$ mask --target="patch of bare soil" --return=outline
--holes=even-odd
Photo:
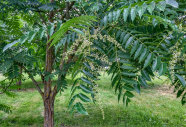
[[[25,89],[15,90],[11,90],[14,92],[31,92],[37,90],[34,88],[27,88],[29,89]]]
[[[157,94],[164,96],[174,97],[175,98],[176,97],[176,93],[172,92],[174,91],[174,88],[167,85],[163,85],[159,87],[154,88],[157,90]]]

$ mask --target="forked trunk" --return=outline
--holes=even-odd
[[[54,99],[46,99],[44,102],[44,127],[54,127]]]

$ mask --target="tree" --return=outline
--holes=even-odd
[[[44,127],[54,127],[54,105],[55,97],[59,91],[63,92],[67,87],[66,77],[69,73],[74,80],[69,107],[73,113],[75,110],[82,114],[88,115],[83,105],[83,102],[95,102],[97,80],[99,80],[100,71],[106,71],[112,75],[112,86],[118,94],[118,100],[122,99],[124,104],[128,105],[134,95],[133,91],[140,93],[140,87],[148,87],[147,82],[157,74],[169,76],[175,88],[178,97],[182,96],[182,102],[184,105],[186,93],[185,90],[186,85],[185,80],[185,53],[186,49],[183,28],[185,24],[176,18],[184,15],[184,10],[182,6],[178,7],[178,3],[174,0],[149,0],[145,1],[107,0],[90,1],[82,0],[65,0],[67,1],[47,0],[7,0],[0,3],[2,13],[7,11],[7,7],[10,11],[10,15],[14,13],[19,17],[24,16],[21,18],[25,24],[21,31],[23,34],[20,39],[14,38],[4,48],[0,56],[5,56],[1,61],[1,68],[5,76],[11,74],[17,69],[11,68],[14,66],[23,68],[24,72],[28,74],[36,88],[42,97],[44,105]],[[40,89],[40,84],[34,78],[35,75],[40,75],[44,86],[44,90]],[[8,55],[10,51],[17,48],[21,49],[21,51],[12,55]],[[2,63],[7,63],[7,56],[10,60],[8,65]],[[57,75],[57,84],[53,81]],[[80,72],[83,77],[78,77]],[[179,1],[180,5],[185,2]],[[106,66],[109,70],[104,70]],[[26,26],[31,23],[30,27]]]

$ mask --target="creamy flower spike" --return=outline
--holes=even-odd
[[[172,83],[173,82],[175,81],[175,77],[174,73],[175,75],[174,68],[177,63],[177,61],[182,60],[184,60],[184,57],[186,59],[185,55],[186,57],[185,53],[182,58],[181,55],[181,50],[183,50],[179,48],[180,45],[179,40],[174,46],[170,48],[170,52],[172,52],[173,56],[172,55],[172,59],[169,63],[170,67],[170,75],[172,79]]]

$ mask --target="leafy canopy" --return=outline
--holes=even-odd
[[[74,81],[72,87],[71,98],[69,104],[71,111],[77,110],[79,113],[87,115],[86,111],[83,104],[87,102],[96,102],[97,88],[97,82],[101,71],[107,71],[111,76],[112,83],[111,84],[118,96],[118,101],[122,100],[124,104],[128,104],[134,96],[134,92],[140,93],[140,89],[148,87],[148,83],[156,76],[164,75],[169,77],[177,93],[177,97],[181,97],[182,104],[185,104],[186,93],[185,90],[186,86],[185,79],[186,71],[185,56],[186,52],[185,37],[185,22],[183,22],[184,16],[184,1],[166,0],[116,0],[99,0],[95,1],[75,0],[69,0],[65,2],[59,2],[47,3],[47,1],[16,1],[8,0],[0,3],[7,6],[1,6],[2,11],[8,6],[19,11],[18,16],[26,24],[30,24],[30,22],[34,22],[32,26],[27,28],[24,26],[25,30],[20,28],[23,34],[3,43],[8,43],[3,49],[3,51],[0,55],[3,56],[8,53],[9,55],[3,58],[0,62],[2,63],[0,67],[4,75],[9,75],[16,70],[11,67],[23,65],[31,75],[40,75],[44,77],[43,82],[58,76],[57,83],[53,82],[58,91],[64,91],[67,87],[66,75],[70,73]],[[48,43],[55,53],[53,61],[53,69],[52,73],[46,72],[44,67],[45,59],[45,50]],[[46,21],[48,12],[57,11],[52,20]],[[60,9],[65,8],[66,2],[73,6],[75,10],[64,9],[61,14]],[[40,17],[39,21],[35,18],[30,20],[21,18],[22,12],[24,16],[33,17]],[[9,51],[15,51],[16,47],[22,49],[10,56]],[[30,11],[34,14],[26,15],[23,11]],[[21,8],[23,4],[27,10]],[[7,21],[2,21],[8,26]],[[5,64],[8,59],[10,64]]]

